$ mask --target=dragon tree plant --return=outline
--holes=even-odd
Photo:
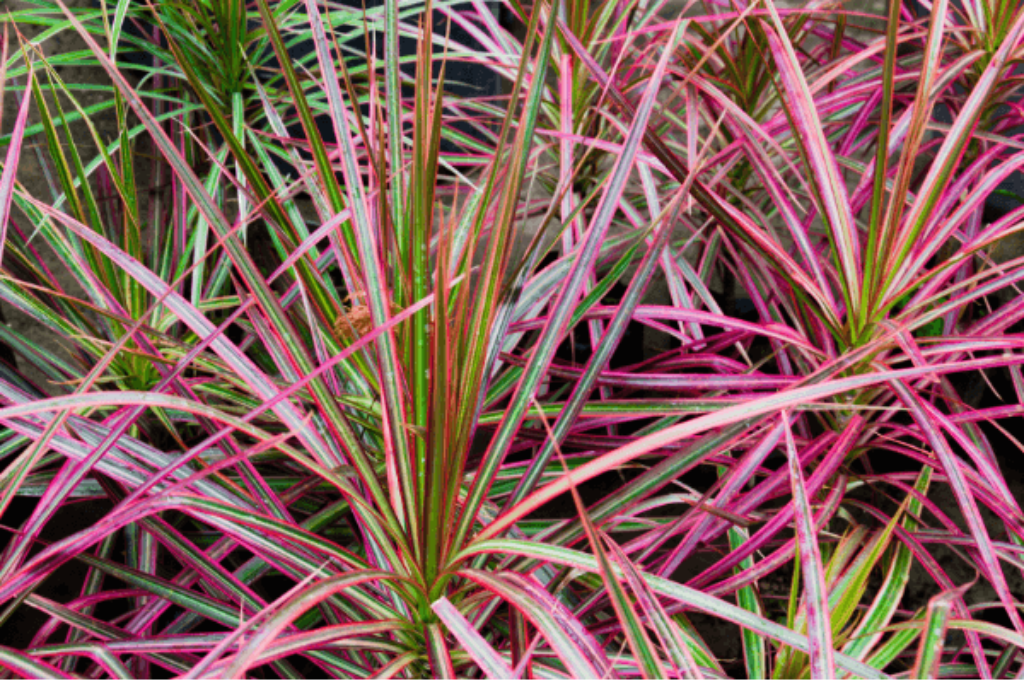
[[[1024,668],[1020,484],[1006,472],[1021,452],[1024,257],[1015,249],[1024,218],[1010,183],[1024,160],[1018,65],[1024,53],[1024,7],[998,0],[891,2],[883,15],[833,1],[788,8],[769,0],[505,2],[500,22],[488,2],[437,0],[354,9],[331,0],[107,1],[71,9],[58,0],[30,0],[3,18],[0,202],[0,299],[11,321],[0,333],[14,360],[0,365],[0,631],[3,674],[39,677],[762,678],[1017,677]],[[451,88],[450,65],[460,61],[493,71],[504,83],[502,96]],[[616,352],[637,325],[653,343],[628,364]],[[52,524],[76,505],[95,511],[71,526]],[[473,44],[453,40],[449,27],[458,25]]]

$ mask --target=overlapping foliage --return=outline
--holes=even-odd
[[[0,622],[43,616],[25,642],[0,646],[0,666],[13,676],[620,677],[1010,677],[1021,673],[1024,626],[1019,610],[1024,521],[1007,468],[1021,456],[1024,258],[1014,249],[1024,213],[1005,185],[1024,161],[1018,66],[1024,50],[1024,7],[996,0],[892,4],[886,17],[828,2],[788,9],[771,1],[506,3],[501,24],[486,2],[397,3],[359,10],[327,0],[111,1],[83,9],[37,0],[5,17],[0,89],[7,107],[0,192],[3,260],[0,300],[42,331],[0,328],[14,359],[0,367],[1,509],[8,540],[0,561]],[[506,95],[450,93],[448,67],[459,60],[495,71]],[[59,534],[51,520],[82,505],[100,513]],[[40,160],[51,192],[31,192],[19,170]],[[69,600],[53,598],[53,579],[80,567]],[[103,74],[103,85],[65,80],[68,64]],[[622,360],[639,335],[648,340],[643,357]],[[54,38],[80,40],[81,50],[53,52]],[[473,45],[449,39],[450,25],[468,32]],[[399,38],[417,40],[416,55],[402,55]]]

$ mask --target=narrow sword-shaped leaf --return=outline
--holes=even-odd
[[[14,673],[28,679],[44,680],[49,679],[72,679],[72,676],[45,662],[17,650],[4,646],[0,646],[0,664],[9,669]]]
[[[835,678],[835,668],[827,594],[820,550],[812,519],[811,504],[806,491],[802,469],[794,441],[787,412],[783,411],[781,419],[784,424],[790,480],[796,514],[796,527],[801,560],[800,564],[804,587],[804,603],[809,635],[811,677],[818,680]]]
[[[488,678],[502,680],[510,680],[516,677],[505,661],[456,608],[447,598],[443,597],[431,604],[434,612],[458,640],[475,663],[479,665]]]
[[[24,96],[15,121],[14,129],[5,160],[2,174],[0,174],[0,257],[2,257],[7,238],[7,228],[20,155],[28,116],[31,98]],[[30,71],[28,88],[32,87],[35,72]],[[2,95],[3,81],[0,75],[0,95]],[[5,53],[6,51],[6,26],[5,28]]]
[[[1019,633],[1024,633],[1024,625],[998,559],[995,554],[991,539],[980,513],[976,499],[969,489],[957,458],[932,418],[925,411],[917,394],[900,379],[894,379],[890,384],[909,411],[942,464],[944,471],[973,537],[986,574],[1000,598],[1012,624]]]
[[[762,634],[769,638],[807,653],[810,647],[808,638],[762,617],[746,611],[733,604],[700,591],[646,572],[641,572],[641,576],[655,592],[694,608],[719,617]],[[595,560],[591,555],[578,551],[542,543],[511,539],[503,539],[495,541],[479,541],[463,552],[462,556],[480,553],[513,553],[574,567],[594,573],[599,571]],[[836,664],[853,674],[870,679],[888,678],[883,673],[841,653],[834,653]]]
[[[858,232],[849,205],[845,184],[828,144],[809,89],[801,71],[798,59],[773,2],[769,0],[766,4],[777,31],[764,27],[769,46],[775,58],[789,106],[784,108],[786,114],[796,126],[798,133],[794,138],[803,156],[808,160],[814,179],[811,185],[828,226],[828,234],[835,247],[835,253],[844,277],[844,289],[851,316],[859,315],[861,304],[861,256]]]
[[[564,286],[552,308],[524,375],[521,379],[505,416],[492,438],[467,498],[466,511],[475,511],[486,492],[493,482],[493,477],[511,444],[513,431],[517,430],[539,384],[556,351],[557,341],[563,335],[565,326],[574,308],[582,285],[591,268],[601,242],[609,227],[619,199],[633,168],[634,161],[655,103],[657,93],[672,51],[671,46],[663,54],[643,95],[636,118],[632,121],[622,155],[617,159],[608,184],[592,219],[584,240],[578,248],[579,257],[574,262]],[[456,548],[468,534],[474,515],[463,512],[454,541]],[[677,24],[673,36],[677,35],[681,24]],[[674,47],[674,36],[669,45]],[[548,35],[554,33],[551,25]]]
[[[963,371],[976,365],[989,367],[995,362],[986,358],[984,361],[968,361],[946,364],[935,364],[926,369],[919,368],[895,370],[825,382],[780,392],[773,396],[746,402],[692,419],[682,424],[643,437],[601,456],[563,476],[532,494],[485,528],[475,537],[480,540],[486,540],[500,533],[545,503],[568,491],[571,487],[658,448],[715,428],[747,422],[775,412],[848,391],[901,379],[919,378],[934,372]]]
[[[207,219],[217,231],[236,264],[247,275],[247,279],[264,310],[274,318],[275,326],[292,332],[284,335],[302,371],[307,373],[313,370],[304,351],[296,346],[299,338],[273,294],[262,279],[251,259],[236,239],[229,237],[231,231],[224,216],[191,170],[185,166],[173,144],[161,127],[155,122],[147,107],[75,17],[61,4],[66,16],[95,54],[145,125],[165,157],[175,168],[186,185],[190,196],[197,202]],[[347,453],[365,478],[365,483],[384,514],[395,527],[400,526],[388,502],[388,498],[376,477],[362,447],[323,381],[318,379],[311,385],[331,423],[345,444]],[[308,439],[318,456],[333,466],[341,465],[333,448],[329,447],[319,435],[314,435],[293,410],[281,403],[282,416],[298,433]],[[266,381],[255,367],[236,350],[227,352],[245,365],[244,374],[249,375],[255,387],[266,390],[266,398],[273,396],[276,391],[266,386]],[[215,348],[222,347],[227,351],[226,340],[219,336],[212,344]],[[206,321],[190,316],[196,324],[210,325]],[[176,295],[169,294],[168,301]]]
[[[939,672],[946,641],[946,635],[954,602],[968,589],[969,585],[951,592],[946,591],[929,600],[914,665],[910,677],[914,679],[939,679]]]
[[[572,674],[577,677],[602,678],[611,671],[610,665],[597,648],[593,639],[579,624],[575,619],[560,619],[556,612],[567,614],[567,609],[550,596],[540,596],[541,600],[537,599],[539,592],[531,595],[519,582],[513,583],[517,575],[507,574],[499,576],[473,569],[463,569],[459,574],[511,602],[540,630]]]

